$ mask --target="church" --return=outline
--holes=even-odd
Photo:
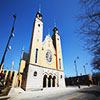
[[[64,76],[63,61],[62,56],[61,41],[60,36],[56,27],[54,27],[53,32],[53,34],[51,38],[50,35],[47,35],[43,42],[43,27],[42,14],[39,12],[37,12],[33,26],[33,28],[29,53],[24,52],[24,50],[22,50],[22,54],[20,62],[19,70],[18,85],[23,88],[23,89],[27,91],[28,90],[40,90],[44,88],[59,87],[65,87],[65,80]]]

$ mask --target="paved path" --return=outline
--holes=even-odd
[[[100,87],[93,87],[89,88],[85,88],[80,90],[72,91],[68,91],[70,92],[65,91],[64,93],[60,93],[60,94],[53,95],[39,96],[35,98],[28,98],[28,99],[29,100],[100,100]],[[23,100],[27,100],[27,99],[22,99]]]
[[[45,89],[42,91],[30,91],[32,92],[28,91],[26,92],[19,90],[21,89],[13,89],[15,90],[10,93],[11,97],[8,99],[6,100],[93,100],[88,98],[91,97],[89,98],[93,97],[91,98],[95,97],[93,98],[97,97],[95,96],[98,95],[100,88],[100,87],[98,87],[94,86],[89,88],[87,86],[85,87],[81,87],[81,89],[80,89],[76,87],[59,88],[51,88]],[[94,96],[95,92],[97,94]],[[89,94],[90,96],[87,95]],[[95,100],[96,100],[96,99],[92,99]],[[98,98],[97,100],[99,100]],[[99,96],[98,97],[99,99]]]

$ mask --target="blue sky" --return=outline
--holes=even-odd
[[[10,69],[12,61],[14,61],[14,65],[13,69],[16,70],[18,70],[20,61],[21,53],[23,47],[26,52],[29,52],[29,48],[31,40],[32,30],[34,19],[36,14],[39,9],[40,5],[41,7],[41,13],[43,16],[43,21],[44,25],[43,30],[43,38],[48,34],[48,30],[50,30],[50,35],[52,36],[53,33],[52,30],[54,27],[54,23],[56,20],[56,25],[58,29],[59,33],[61,37],[62,49],[63,58],[64,70],[65,74],[67,77],[74,76],[76,75],[74,63],[74,59],[75,60],[77,56],[79,56],[79,60],[77,60],[77,65],[79,76],[81,72],[83,75],[84,73],[83,65],[85,65],[85,63],[88,63],[88,65],[86,65],[86,69],[88,74],[90,73],[91,75],[91,70],[92,68],[90,64],[92,56],[87,52],[89,51],[84,50],[83,45],[84,47],[84,43],[81,38],[81,41],[80,39],[80,35],[75,33],[78,28],[79,30],[79,27],[80,23],[78,22],[76,17],[83,11],[80,9],[80,5],[78,1],[79,0],[8,0],[0,0],[0,45],[0,62],[3,55],[6,44],[11,31],[13,20],[13,15],[15,12],[17,16],[16,19],[15,29],[14,31],[15,37],[11,39],[11,40],[10,44],[12,48],[11,50],[7,52],[4,64],[4,68],[6,69]]]

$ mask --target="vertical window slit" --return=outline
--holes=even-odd
[[[38,49],[36,49],[35,59],[35,63],[37,63],[38,55]]]
[[[61,70],[61,59],[59,59],[59,66]]]

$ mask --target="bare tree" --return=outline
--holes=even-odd
[[[82,7],[83,8],[82,13],[79,17],[78,19],[79,19],[81,23],[80,28],[80,33],[83,37],[84,41],[85,39],[86,44],[87,45],[85,45],[88,50],[92,53],[94,57],[91,64],[92,64],[92,65],[94,69],[99,69],[100,71],[100,0],[80,0],[80,3]]]

